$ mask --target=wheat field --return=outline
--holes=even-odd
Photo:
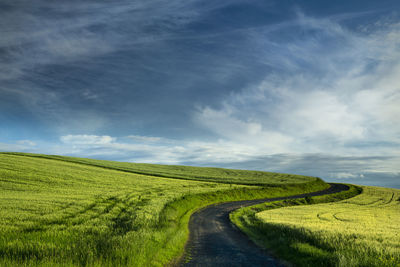
[[[210,174],[209,181],[197,181],[193,177],[193,168],[182,166],[177,169],[177,179],[156,176],[158,171],[167,169],[170,176],[174,175],[173,170],[178,167],[155,165],[154,173],[150,173],[152,165],[145,165],[148,175],[117,169],[123,166],[127,168],[136,164],[73,158],[67,158],[42,155],[0,153],[0,266],[163,266],[181,255],[188,235],[188,221],[192,212],[203,206],[222,201],[262,198],[268,196],[288,195],[309,191],[317,191],[327,186],[323,181],[312,177],[299,177],[300,183],[290,186],[282,184],[272,187],[249,186],[235,184],[235,171],[209,168],[203,169],[203,180]],[[275,183],[277,174],[256,172],[247,172],[248,181],[256,183]],[[228,183],[216,182],[219,177]],[[239,171],[239,176],[246,174],[246,171]],[[280,179],[286,175],[280,174]]]
[[[321,204],[289,207],[263,211],[256,214],[256,218],[267,224],[280,228],[286,228],[286,233],[292,233],[293,235],[290,245],[301,254],[309,255],[313,257],[325,257],[330,259],[331,265],[344,266],[400,266],[400,190],[376,187],[364,186],[362,194],[350,199],[337,202]]]

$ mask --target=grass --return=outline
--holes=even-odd
[[[285,179],[283,173],[277,181],[275,173],[248,172],[246,181],[254,185],[235,184],[236,180],[245,175],[245,171],[225,170],[210,168],[202,168],[201,179],[207,181],[195,181],[195,167],[145,165],[148,175],[138,174],[136,164],[73,158],[30,154],[0,153],[0,266],[161,266],[176,261],[182,253],[188,234],[188,221],[193,211],[206,205],[218,202],[288,195],[320,190],[327,186],[322,180],[303,176],[296,180],[291,176],[287,178],[292,183],[284,184],[280,180]],[[167,170],[169,176],[174,177],[174,167],[179,179],[157,177],[159,172]],[[151,166],[156,166],[155,172],[151,174]]]
[[[65,161],[110,169],[151,176],[179,179],[202,181],[233,184],[252,185],[272,185],[294,183],[304,183],[316,178],[306,176],[291,174],[286,174],[270,172],[229,169],[206,167],[199,167],[176,165],[165,165],[138,163],[119,162],[111,161],[80,158],[61,156],[10,152],[3,154],[28,156],[38,158],[53,159]]]
[[[363,186],[361,194],[338,202],[320,203],[349,197],[357,192],[356,187],[352,189],[353,193],[349,192],[338,194],[333,199],[327,196],[310,198],[291,202],[279,202],[241,210],[236,212],[232,217],[236,224],[260,244],[274,251],[277,256],[293,263],[297,266],[400,266],[400,190],[385,188]],[[306,204],[321,203],[313,205]]]

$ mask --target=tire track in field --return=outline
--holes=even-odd
[[[289,199],[303,198],[307,196],[314,196],[337,193],[349,189],[347,185],[331,183],[329,188],[324,190],[310,193],[284,197],[230,202],[208,206],[196,212],[191,216],[189,224],[190,235],[189,240],[186,245],[186,251],[180,266],[216,266],[220,267],[225,266],[284,266],[283,263],[271,256],[268,252],[254,244],[249,238],[232,224],[229,218],[229,213],[239,208],[252,205],[280,200]]]

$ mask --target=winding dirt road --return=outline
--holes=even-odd
[[[181,264],[181,266],[278,266],[284,266],[281,262],[270,255],[263,249],[254,244],[249,238],[232,224],[229,218],[229,213],[241,207],[249,206],[265,202],[270,202],[279,200],[301,198],[308,196],[315,196],[335,193],[349,189],[347,185],[331,183],[328,189],[311,193],[275,198],[230,202],[219,204],[209,206],[196,212],[191,216],[189,224],[190,235],[189,240],[186,246],[186,252]]]

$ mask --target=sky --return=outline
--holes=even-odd
[[[400,1],[394,1],[243,0],[217,1],[183,0],[107,0],[103,1],[87,0],[0,0],[0,150],[64,155],[121,161],[220,167],[272,171],[317,176],[325,180],[400,188]]]

